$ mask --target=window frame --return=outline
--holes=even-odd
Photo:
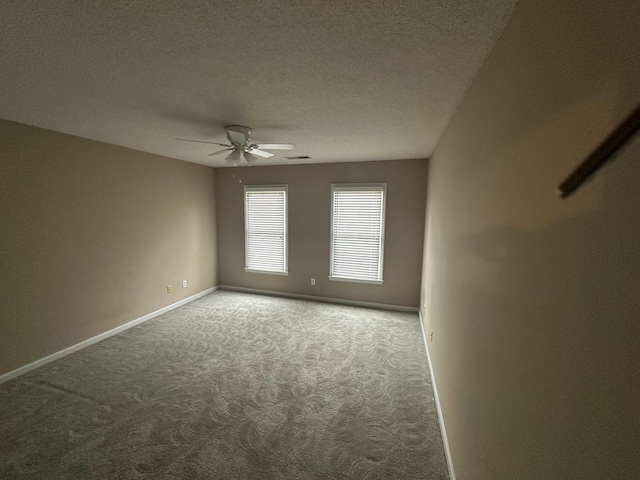
[[[244,251],[245,249],[244,271],[248,273],[253,273],[277,275],[281,275],[288,276],[288,259],[289,247],[288,242],[289,238],[288,231],[288,212],[289,214],[288,204],[289,196],[287,184],[277,184],[275,185],[244,185],[243,192],[244,224]],[[248,227],[247,223],[248,218],[247,213],[247,191],[284,191],[284,197],[284,271],[261,270],[248,267],[248,258],[247,239]]]
[[[378,182],[376,183],[331,183],[331,207],[330,251],[329,280],[334,281],[369,284],[382,285],[384,280],[384,252],[385,242],[386,220],[387,182]],[[382,191],[382,202],[380,232],[379,269],[378,280],[372,280],[342,277],[333,276],[334,268],[334,194],[336,190],[341,191],[365,191],[378,190]]]

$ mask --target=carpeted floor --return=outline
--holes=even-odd
[[[114,337],[0,385],[0,478],[18,479],[176,479],[447,479],[446,464],[417,314],[398,313],[231,292],[218,291]]]

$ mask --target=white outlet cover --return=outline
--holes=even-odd
[[[183,280],[182,284],[183,288],[186,288],[187,286],[187,280]]]

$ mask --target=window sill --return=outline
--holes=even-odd
[[[329,276],[329,280],[333,281],[337,281],[353,283],[360,283],[367,284],[382,285],[384,281],[380,280],[372,280],[356,279],[337,277]]]
[[[261,270],[257,270],[245,268],[245,272],[250,273],[255,273],[266,274],[277,275],[288,276],[288,272],[270,271]]]

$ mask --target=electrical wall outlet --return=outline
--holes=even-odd
[[[316,282],[315,278],[311,278],[311,285],[314,286],[315,286]]]
[[[172,285],[167,285],[167,293],[172,293]]]
[[[182,282],[182,286],[183,288],[187,288],[187,280],[183,280]]]

